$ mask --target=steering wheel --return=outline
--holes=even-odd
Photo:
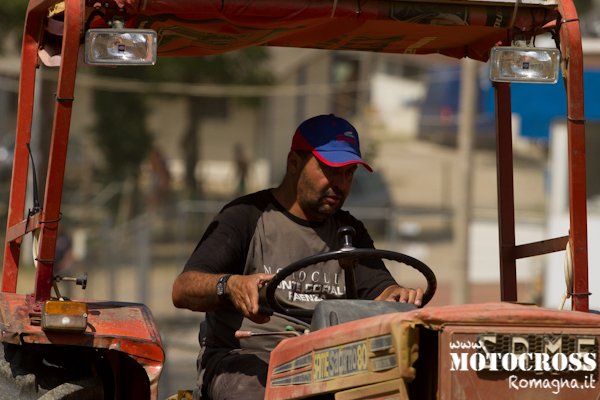
[[[406,264],[421,272],[427,281],[427,287],[423,297],[421,307],[425,306],[431,299],[435,293],[437,285],[436,277],[431,269],[422,262],[405,254],[384,250],[357,248],[352,247],[352,238],[355,234],[354,228],[346,226],[338,229],[338,235],[344,238],[344,243],[340,250],[329,252],[307,257],[291,264],[277,272],[266,288],[266,299],[272,311],[305,320],[311,319],[314,310],[296,309],[290,309],[282,307],[275,297],[275,291],[277,287],[285,278],[301,269],[311,265],[332,260],[338,260],[345,273],[347,299],[358,299],[354,270],[360,259],[386,259]]]

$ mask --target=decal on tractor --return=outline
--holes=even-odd
[[[334,347],[318,351],[314,353],[313,368],[314,378],[314,382],[325,381],[336,378],[362,373],[368,372],[368,354],[366,341],[359,341],[344,346]]]
[[[290,385],[307,384],[311,383],[312,379],[312,375],[310,371],[302,373],[300,373],[287,376],[281,378],[273,379],[271,382],[271,386],[285,386]]]
[[[596,337],[588,336],[561,334],[501,334],[487,333],[478,335],[476,341],[479,345],[477,353],[471,355],[480,358],[473,363],[479,364],[485,360],[485,365],[481,364],[482,368],[476,370],[503,371],[533,371],[539,373],[548,372],[555,373],[578,372],[591,372],[597,370],[598,348]]]
[[[307,354],[289,362],[281,365],[273,369],[272,375],[276,375],[298,369],[312,364],[312,354]]]
[[[373,352],[377,352],[379,351],[391,349],[393,347],[391,335],[387,334],[389,335],[385,335],[376,337],[370,339],[369,342],[370,351]]]
[[[382,357],[373,358],[371,361],[371,371],[376,372],[387,370],[393,368],[397,366],[397,360],[395,355],[380,356]]]

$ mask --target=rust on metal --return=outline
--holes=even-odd
[[[54,118],[43,208],[43,220],[56,221],[60,220],[60,207],[61,201],[72,107],[72,102],[56,100],[55,105]],[[80,34],[82,23],[82,3],[77,0],[67,0],[64,15],[64,32],[62,40],[62,46],[60,70],[56,98],[61,99],[73,98],[79,46]],[[53,275],[53,263],[45,260],[53,260],[57,235],[58,223],[42,224],[39,241],[39,257],[37,265],[35,289],[34,293],[36,301],[44,301],[50,299]]]
[[[419,309],[411,312],[383,315],[328,328],[299,337],[282,341],[272,353],[269,369],[266,397],[271,400],[297,398],[316,393],[338,392],[398,379],[409,383],[413,375],[412,366],[416,360],[419,352],[417,335],[418,327],[445,332],[451,326],[459,326],[463,329],[471,329],[480,333],[501,329],[518,329],[524,332],[526,328],[533,332],[557,332],[575,329],[597,332],[600,325],[600,315],[550,309],[504,302],[499,303],[477,304]],[[398,362],[397,368],[382,372],[372,372],[326,381],[300,385],[272,386],[271,379],[274,368],[297,358],[315,351],[358,341],[391,333]],[[440,347],[442,357],[445,349]],[[506,380],[501,383],[506,386]]]
[[[31,216],[11,227],[7,228],[7,235],[6,242],[9,243],[14,242],[18,239],[30,232],[34,231],[40,228],[39,213]]]
[[[564,60],[562,64],[567,94],[569,182],[570,232],[570,242],[573,255],[573,293],[588,293],[587,206],[586,183],[585,146],[585,128],[583,74],[583,61],[580,30],[578,17],[572,0],[559,0],[558,8],[562,21],[570,21],[560,24],[561,52]],[[589,300],[587,295],[573,297],[572,304],[572,310],[589,312]]]
[[[151,383],[152,398],[156,399],[158,382],[165,358],[162,341],[154,320],[148,308],[141,304],[113,302],[102,302],[83,300],[78,300],[86,304],[88,309],[88,328],[82,333],[44,332],[40,326],[31,325],[27,296],[18,294],[0,293],[0,340],[7,343],[20,344],[29,343],[55,345],[70,345],[115,350],[125,353],[136,360],[145,370]]]
[[[31,129],[33,117],[33,110],[36,70],[39,62],[38,53],[39,45],[37,41],[42,24],[43,10],[34,10],[32,4],[30,3],[26,19],[22,51],[21,73],[20,74],[17,131],[15,145],[7,223],[7,239],[5,245],[2,286],[2,292],[9,293],[15,293],[17,284],[18,268],[20,253],[20,243],[12,243],[8,240],[10,236],[8,230],[23,220],[25,205],[25,200],[29,162],[29,154],[27,146],[31,139]]]
[[[600,333],[598,327],[584,327],[565,325],[529,326],[515,326],[495,324],[487,325],[462,325],[447,323],[440,336],[438,395],[439,400],[490,398],[502,400],[550,398],[563,400],[568,399],[597,399],[600,395],[600,385],[591,381],[597,379],[597,369],[594,373],[544,372],[527,372],[516,368],[511,371],[504,369],[498,361],[499,368],[483,369],[479,371],[469,365],[465,365],[462,361],[469,361],[476,353],[483,354],[487,351],[496,354],[503,354],[523,351],[532,353],[543,352],[542,347],[539,342],[558,337],[576,336],[588,338],[597,337]],[[479,349],[471,345],[483,345],[478,339],[483,335],[503,338],[502,349]],[[526,341],[531,341],[531,347],[509,348],[518,340],[520,346],[530,346]],[[560,342],[549,342],[557,345],[560,349]],[[533,364],[523,369],[535,368]],[[536,342],[536,337],[541,339]]]
[[[408,394],[403,380],[399,379],[390,381],[353,389],[336,393],[336,400],[359,400],[366,399],[373,400],[396,399],[401,400],[408,399]]]

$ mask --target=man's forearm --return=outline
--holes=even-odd
[[[172,295],[173,303],[177,308],[185,308],[194,311],[200,311],[204,312],[213,311],[223,306],[225,302],[218,297],[216,288],[218,280],[223,275],[205,273],[197,271],[186,271],[180,275],[174,282]]]

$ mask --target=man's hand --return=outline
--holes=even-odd
[[[421,307],[423,295],[423,290],[420,288],[414,289],[408,288],[404,288],[400,286],[396,285],[392,285],[385,289],[375,300],[384,301],[390,301],[414,304]]]
[[[275,276],[273,274],[255,274],[251,275],[232,275],[228,280],[225,286],[225,293],[233,304],[242,315],[256,323],[265,323],[269,321],[270,317],[259,313],[258,301],[260,289]]]

